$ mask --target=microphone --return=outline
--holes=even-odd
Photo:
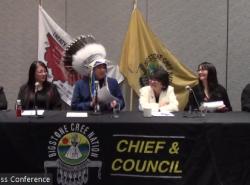
[[[35,82],[35,92],[36,94],[39,90],[39,82]]]
[[[191,91],[192,89],[188,84],[185,88],[186,90]]]
[[[196,104],[199,110],[200,105],[197,99],[197,97],[195,93],[192,88],[188,85],[184,88],[189,91],[190,94],[191,92],[195,100]],[[193,111],[190,109],[192,109],[190,104],[189,107],[189,112]],[[189,101],[189,103],[190,103],[190,102]]]
[[[97,80],[94,82],[95,86],[95,93],[94,97],[95,99],[94,112],[97,113],[101,110],[100,109],[98,101],[98,93],[99,81]]]

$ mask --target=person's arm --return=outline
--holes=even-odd
[[[250,84],[248,84],[243,90],[241,96],[241,107],[242,111],[246,111],[250,112]]]
[[[85,101],[83,96],[84,92],[86,96],[86,94],[89,89],[87,87],[86,89],[82,88],[81,87],[80,81],[79,83],[78,81],[75,85],[74,92],[73,90],[73,95],[71,105],[72,110],[82,110],[86,111],[91,110],[94,108],[91,105],[92,98],[91,100],[91,98],[89,99],[85,98]]]
[[[174,92],[174,88],[170,86],[169,86],[164,98],[166,102],[164,106],[160,106],[160,110],[163,111],[169,111],[171,112],[180,110],[178,108],[178,106],[179,104],[177,100],[176,96]]]
[[[225,112],[232,111],[232,109],[228,95],[226,89],[224,87],[220,86],[219,94],[221,94],[221,97],[223,102],[225,106],[223,107],[218,108],[216,111],[217,112]]]
[[[0,87],[0,110],[4,110],[7,109],[7,100],[4,92],[3,87]]]
[[[141,111],[145,108],[150,108],[155,111],[158,111],[159,109],[159,104],[155,102],[150,101],[151,95],[153,96],[155,96],[151,94],[151,87],[149,86],[144,86],[146,87],[142,87],[139,92],[140,92],[139,103],[139,108]]]
[[[52,102],[51,106],[52,110],[61,110],[62,108],[62,103],[61,98],[56,86],[52,84],[52,90],[53,96],[49,99],[53,101]]]
[[[113,88],[113,92],[111,94],[117,98],[118,100],[117,104],[118,103],[119,103],[121,111],[125,106],[125,103],[120,87],[117,81],[117,80],[114,79],[112,83]]]
[[[232,107],[227,93],[225,90],[225,93],[224,100],[223,100],[225,105],[227,109],[227,111],[232,111]]]

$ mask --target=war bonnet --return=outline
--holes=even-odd
[[[105,60],[106,55],[106,51],[103,45],[96,43],[95,38],[91,35],[82,35],[76,39],[70,44],[68,46],[65,51],[64,58],[64,65],[67,66],[72,66],[74,70],[75,70],[80,74],[84,76],[89,76],[94,67],[95,67],[100,64],[106,64],[106,58]]]

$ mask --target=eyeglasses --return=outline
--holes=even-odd
[[[208,70],[206,69],[198,69],[197,72]]]

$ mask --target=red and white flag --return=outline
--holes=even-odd
[[[61,99],[69,105],[71,105],[71,101],[73,93],[74,83],[81,77],[77,73],[71,70],[67,70],[62,61],[63,54],[68,44],[72,42],[74,39],[59,26],[55,22],[39,4],[39,24],[38,55],[38,60],[43,61],[47,66],[49,71],[48,78],[49,81],[53,81],[53,83],[57,85],[58,90],[61,96]],[[114,65],[110,63],[107,67],[108,67],[108,76],[117,79],[119,83],[125,79],[119,71],[118,65]]]

